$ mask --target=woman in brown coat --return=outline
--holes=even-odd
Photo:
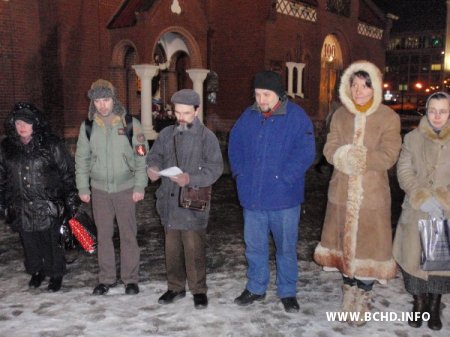
[[[324,266],[324,270],[339,270],[344,278],[343,291],[344,295],[342,308],[343,312],[360,312],[360,319],[349,323],[357,325],[365,325],[364,314],[368,310],[371,299],[371,291],[375,280],[384,283],[396,275],[396,264],[392,257],[391,204],[390,191],[387,170],[395,164],[401,147],[400,122],[398,115],[391,109],[382,104],[382,78],[379,69],[372,63],[365,61],[359,61],[350,65],[345,71],[342,77],[339,92],[343,106],[335,112],[324,150],[324,154],[329,162],[335,167],[329,186],[327,210],[324,222],[321,240],[314,253],[314,258],[317,263]]]
[[[428,326],[434,330],[440,330],[442,326],[439,313],[441,294],[450,292],[450,271],[437,271],[429,272],[421,270],[419,265],[421,250],[418,228],[418,220],[431,218],[450,218],[450,125],[449,121],[450,105],[450,96],[443,92],[438,92],[431,95],[427,101],[427,114],[421,119],[419,127],[406,135],[397,167],[397,173],[400,186],[406,193],[394,241],[394,257],[400,266],[402,271],[406,290],[413,295],[414,302],[412,312],[430,312]],[[422,323],[422,314],[419,319],[409,320],[409,326],[420,327]]]

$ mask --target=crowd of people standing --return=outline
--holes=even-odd
[[[69,154],[62,140],[52,134],[43,113],[31,103],[16,103],[5,123],[6,137],[0,145],[0,214],[19,235],[23,246],[25,271],[30,275],[29,288],[37,288],[49,276],[48,291],[60,291],[66,269],[60,228],[64,219],[74,217],[82,202],[91,204],[97,231],[98,282],[91,293],[98,296],[107,294],[110,288],[123,282],[125,295],[139,294],[140,249],[137,240],[136,203],[143,200],[148,182],[158,184],[155,206],[164,229],[167,290],[157,301],[162,305],[168,305],[186,297],[186,286],[192,294],[195,309],[208,308],[206,264],[206,237],[210,207],[209,198],[199,210],[181,202],[184,193],[199,193],[214,184],[223,172],[223,158],[217,137],[197,118],[202,102],[198,93],[190,89],[179,90],[170,97],[177,122],[163,129],[150,147],[139,120],[129,115],[117,97],[115,86],[107,80],[99,79],[92,84],[88,92],[90,102],[87,119],[81,123],[74,160]],[[407,290],[413,297],[413,311],[423,314],[409,320],[410,327],[421,327],[424,313],[429,314],[428,327],[434,330],[442,329],[440,310],[442,295],[450,292],[450,271],[424,271],[420,265],[421,246],[417,224],[420,219],[446,220],[450,214],[450,175],[447,164],[450,159],[450,96],[444,92],[433,93],[427,100],[426,112],[417,128],[406,135],[402,141],[399,116],[382,102],[382,73],[372,62],[356,61],[343,72],[339,88],[340,107],[333,112],[323,151],[324,158],[334,168],[330,180],[321,239],[314,252],[314,260],[327,271],[339,271],[342,276],[342,312],[359,312],[359,319],[345,319],[350,325],[363,326],[365,314],[371,310],[372,290],[376,283],[386,284],[400,270]],[[306,173],[316,158],[315,141],[313,124],[305,111],[287,98],[281,75],[272,71],[261,71],[254,76],[254,104],[245,109],[231,130],[228,148],[228,157],[243,213],[247,282],[243,291],[234,301],[238,306],[247,306],[264,299],[270,281],[269,240],[273,238],[275,249],[277,294],[286,312],[295,314],[300,308],[297,297],[298,269],[297,247]],[[394,241],[391,226],[391,199],[387,171],[396,166],[400,186],[406,193]],[[118,275],[113,235],[117,223],[120,239],[120,275]],[[174,166],[178,170],[170,175],[161,171]]]

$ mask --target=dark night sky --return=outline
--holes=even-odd
[[[394,23],[393,31],[398,32],[412,30],[428,30],[441,29],[445,27],[446,17],[446,0],[371,0],[376,4],[385,12],[391,13],[399,17],[398,21]]]

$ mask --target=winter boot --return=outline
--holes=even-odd
[[[413,295],[414,302],[413,303],[412,314],[412,318],[408,320],[408,323],[411,327],[418,328],[422,325],[422,316],[424,312],[428,312],[428,295],[425,293],[421,293],[423,294]],[[416,313],[420,313],[420,316],[415,316],[419,314]]]
[[[442,323],[440,317],[441,294],[431,294],[430,292],[429,297],[429,308],[430,318],[428,322],[428,327],[433,330],[440,330],[442,327]]]
[[[345,313],[345,312],[349,313],[355,311],[355,299],[357,290],[357,286],[351,286],[347,284],[342,285],[343,296],[342,307],[341,311]],[[343,316],[343,318],[342,322],[346,322],[350,319],[348,315],[347,316]]]
[[[354,321],[351,321],[347,322],[351,325],[356,326],[362,326],[366,324],[365,315],[366,312],[370,312],[371,308],[372,295],[372,291],[364,291],[366,290],[360,288],[356,288],[355,304],[355,308],[354,311],[359,313],[359,319]]]

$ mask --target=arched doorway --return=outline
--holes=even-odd
[[[135,72],[132,66],[138,63],[138,54],[135,46],[130,40],[123,40],[116,44],[113,50],[110,68],[110,80],[115,85],[119,99],[122,102],[128,113],[138,116],[140,109],[140,98],[138,90]]]
[[[185,88],[190,88],[192,87],[188,80],[186,69],[190,69],[190,52],[184,38],[181,34],[174,32],[166,32],[161,36],[156,45],[153,53],[155,64],[159,66],[160,70],[158,76],[154,79],[160,82],[158,83],[154,83],[159,90],[154,93],[154,97],[155,102],[160,102],[162,109],[165,109],[170,100],[171,95],[176,91]]]
[[[321,67],[320,84],[319,107],[319,117],[323,120],[332,109],[333,102],[338,100],[338,87],[343,65],[341,47],[335,35],[331,34],[324,39],[321,54]]]

